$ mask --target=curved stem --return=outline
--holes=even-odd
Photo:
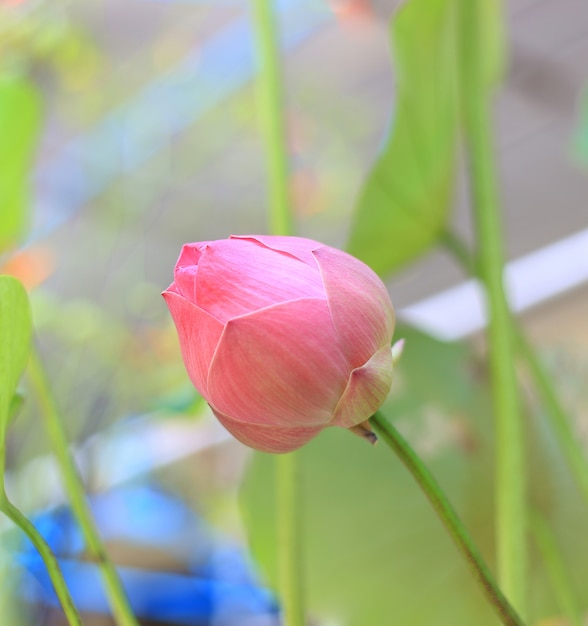
[[[139,626],[134,616],[116,569],[108,557],[94,523],[80,475],[69,450],[68,441],[40,359],[34,347],[32,347],[28,373],[33,387],[36,392],[48,435],[54,450],[72,510],[80,526],[88,550],[97,564],[102,576],[106,593],[116,621],[119,626]]]
[[[39,553],[44,563],[63,611],[70,626],[82,626],[81,618],[75,606],[68,589],[58,562],[50,547],[36,528],[24,514],[9,500],[5,490],[4,478],[5,474],[6,450],[6,429],[2,426],[0,430],[0,511],[5,514],[8,518],[26,534]],[[5,419],[1,414],[0,420]]]
[[[480,586],[486,598],[493,606],[505,626],[524,626],[524,623],[499,588],[493,576],[478,550],[474,542],[441,488],[432,475],[397,429],[378,411],[370,420],[379,436],[391,447],[417,482],[451,536],[459,550],[467,562],[474,577]]]
[[[12,522],[23,530],[38,551],[47,569],[50,578],[67,620],[70,626],[82,626],[82,620],[74,604],[62,574],[58,561],[45,540],[35,527],[7,498],[5,493],[0,494],[0,509]]]

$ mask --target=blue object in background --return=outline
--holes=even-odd
[[[125,565],[118,568],[133,609],[139,619],[179,626],[277,626],[279,609],[271,592],[261,587],[242,548],[222,537],[177,498],[152,487],[119,488],[96,496],[91,499],[92,510],[102,537],[107,544],[122,546],[128,562],[128,552],[140,557],[143,551],[150,562],[149,568]],[[68,587],[80,612],[109,615],[110,611],[98,569],[94,564],[83,559],[83,539],[70,510],[64,506],[33,518],[34,523],[58,557]],[[20,588],[24,601],[40,607],[55,607],[59,604],[43,562],[30,542],[25,540],[16,558],[23,572]],[[117,549],[111,554],[116,563]]]

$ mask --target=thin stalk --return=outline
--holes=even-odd
[[[546,371],[515,317],[511,316],[511,326],[518,351],[523,359],[531,375],[536,390],[546,411],[547,417],[574,478],[588,505],[588,458],[572,427],[573,421],[564,408],[554,387],[552,379]],[[463,242],[454,233],[447,232],[442,235],[442,242],[463,268],[472,276],[479,276],[479,272],[472,255]]]
[[[258,85],[260,118],[265,141],[266,161],[268,172],[269,232],[274,235],[291,235],[293,231],[292,215],[288,182],[288,169],[287,146],[283,113],[283,88],[281,80],[280,59],[275,16],[271,0],[253,0],[253,10],[256,44],[259,62],[259,74]],[[301,500],[301,494],[298,485],[298,454],[292,453],[275,456],[277,522],[278,582],[283,608],[284,626],[303,626],[305,622],[305,608],[303,590]]]
[[[525,336],[520,330],[516,334],[517,343],[521,353],[525,360],[533,379],[536,389],[547,412],[546,413],[552,428],[577,484],[587,504],[588,504],[588,458],[579,440],[572,427],[572,421],[566,413],[554,388],[551,380]]]
[[[64,579],[58,562],[46,541],[40,534],[35,527],[7,498],[5,493],[0,494],[0,509],[12,522],[23,530],[38,551],[46,567],[56,593],[64,612],[66,618],[70,626],[82,626],[82,620],[74,604]]]
[[[74,604],[62,574],[58,561],[45,540],[35,527],[10,501],[5,491],[4,479],[6,450],[6,429],[0,428],[0,511],[4,514],[27,535],[38,551],[45,565],[57,596],[70,626],[82,626],[81,618]]]
[[[292,233],[292,216],[288,180],[288,157],[283,110],[283,89],[280,69],[278,39],[276,28],[276,19],[271,0],[253,0],[255,36],[259,65],[259,75],[258,86],[260,119],[264,136],[268,174],[269,218],[270,232],[275,235],[288,235]]]
[[[515,317],[511,316],[512,332],[516,340],[518,351],[524,360],[533,380],[536,389],[546,410],[547,417],[556,436],[561,449],[579,488],[588,504],[588,459],[572,428],[572,421],[562,406],[551,379],[541,364],[538,357]],[[567,574],[552,532],[543,516],[535,509],[529,517],[529,527],[543,558],[560,607],[573,626],[581,626],[582,622],[580,604]],[[475,260],[465,244],[453,233],[447,232],[442,235],[442,242],[462,267],[472,276],[479,276]]]
[[[496,436],[496,521],[498,578],[506,595],[522,615],[526,613],[527,548],[526,539],[526,483],[523,422],[519,404],[517,379],[514,367],[514,346],[510,322],[510,315],[503,286],[503,270],[504,260],[501,218],[498,198],[491,125],[491,115],[488,89],[483,83],[482,49],[480,45],[473,45],[465,64],[464,82],[467,88],[463,100],[466,152],[469,167],[480,272],[486,288],[489,319],[488,337]],[[463,2],[467,28],[473,29],[471,36],[473,41],[483,41],[481,29],[480,1]]]
[[[89,552],[97,564],[102,576],[106,592],[116,623],[120,626],[139,626],[134,616],[116,569],[108,557],[94,523],[86,497],[83,483],[69,449],[67,437],[43,367],[35,348],[33,346],[29,363],[29,377],[38,399],[47,432],[51,442],[62,476],[72,510],[79,524]]]
[[[537,510],[533,510],[529,516],[530,528],[546,567],[559,607],[572,626],[582,626],[583,622],[581,609],[578,599],[572,590],[573,586],[568,575],[553,533],[542,514]]]
[[[283,608],[283,620],[285,625],[292,626],[301,626],[305,625],[301,566],[302,562],[300,557],[303,547],[301,528],[301,500],[299,490],[299,466],[297,452],[276,456],[277,504],[277,522],[279,555],[278,572]]]
[[[397,455],[419,485],[452,538],[461,554],[466,560],[474,577],[488,601],[493,606],[504,626],[524,626],[524,623],[500,589],[474,542],[441,488],[432,475],[408,443],[396,429],[381,413],[377,412],[370,420],[377,433],[390,447]]]

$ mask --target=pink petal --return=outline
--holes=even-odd
[[[235,239],[254,240],[273,250],[287,253],[301,260],[313,268],[317,267],[316,262],[311,252],[322,246],[322,244],[313,240],[299,237],[262,235],[238,236],[231,235],[230,239]]]
[[[203,252],[212,242],[197,242],[183,245],[181,252],[174,269],[174,280],[177,291],[191,302],[195,302],[195,292],[196,278],[199,260]]]
[[[334,425],[349,428],[363,422],[373,415],[386,399],[391,387],[393,375],[393,361],[390,347],[384,347],[376,353],[365,365],[354,370],[351,374],[346,388],[337,406],[329,425]]]
[[[380,278],[366,265],[351,255],[333,248],[323,246],[313,252],[319,266],[328,300],[333,322],[345,353],[354,367],[362,366],[378,349],[391,344],[395,320],[393,307],[386,289]]]
[[[196,304],[223,322],[281,302],[302,298],[324,298],[325,294],[319,272],[289,255],[277,253],[252,240],[231,239],[213,242],[209,244],[199,260],[196,293]]]
[[[209,366],[223,330],[223,325],[207,313],[178,294],[168,289],[163,294],[177,329],[180,345],[185,366],[193,384],[203,397],[208,398],[207,378]]]
[[[316,427],[324,425],[329,419],[347,383],[350,368],[340,350],[326,300],[301,299],[272,307],[252,314],[231,320],[227,323],[209,372],[208,386],[209,400],[218,410],[236,421],[283,426]]]
[[[246,445],[259,451],[271,453],[285,453],[297,449],[309,441],[321,431],[323,427],[283,427],[272,425],[249,424],[234,420],[211,407],[215,415],[227,430],[237,439]]]

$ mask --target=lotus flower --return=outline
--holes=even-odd
[[[370,268],[355,258],[341,251],[304,238],[275,236],[233,236],[226,240],[184,244],[174,272],[174,281],[163,294],[176,326],[185,365],[194,386],[207,401],[218,419],[237,439],[251,447],[265,452],[282,453],[299,448],[328,426],[344,426],[375,441],[367,420],[383,403],[391,387],[393,366],[390,346],[394,327],[394,311],[384,284]]]

